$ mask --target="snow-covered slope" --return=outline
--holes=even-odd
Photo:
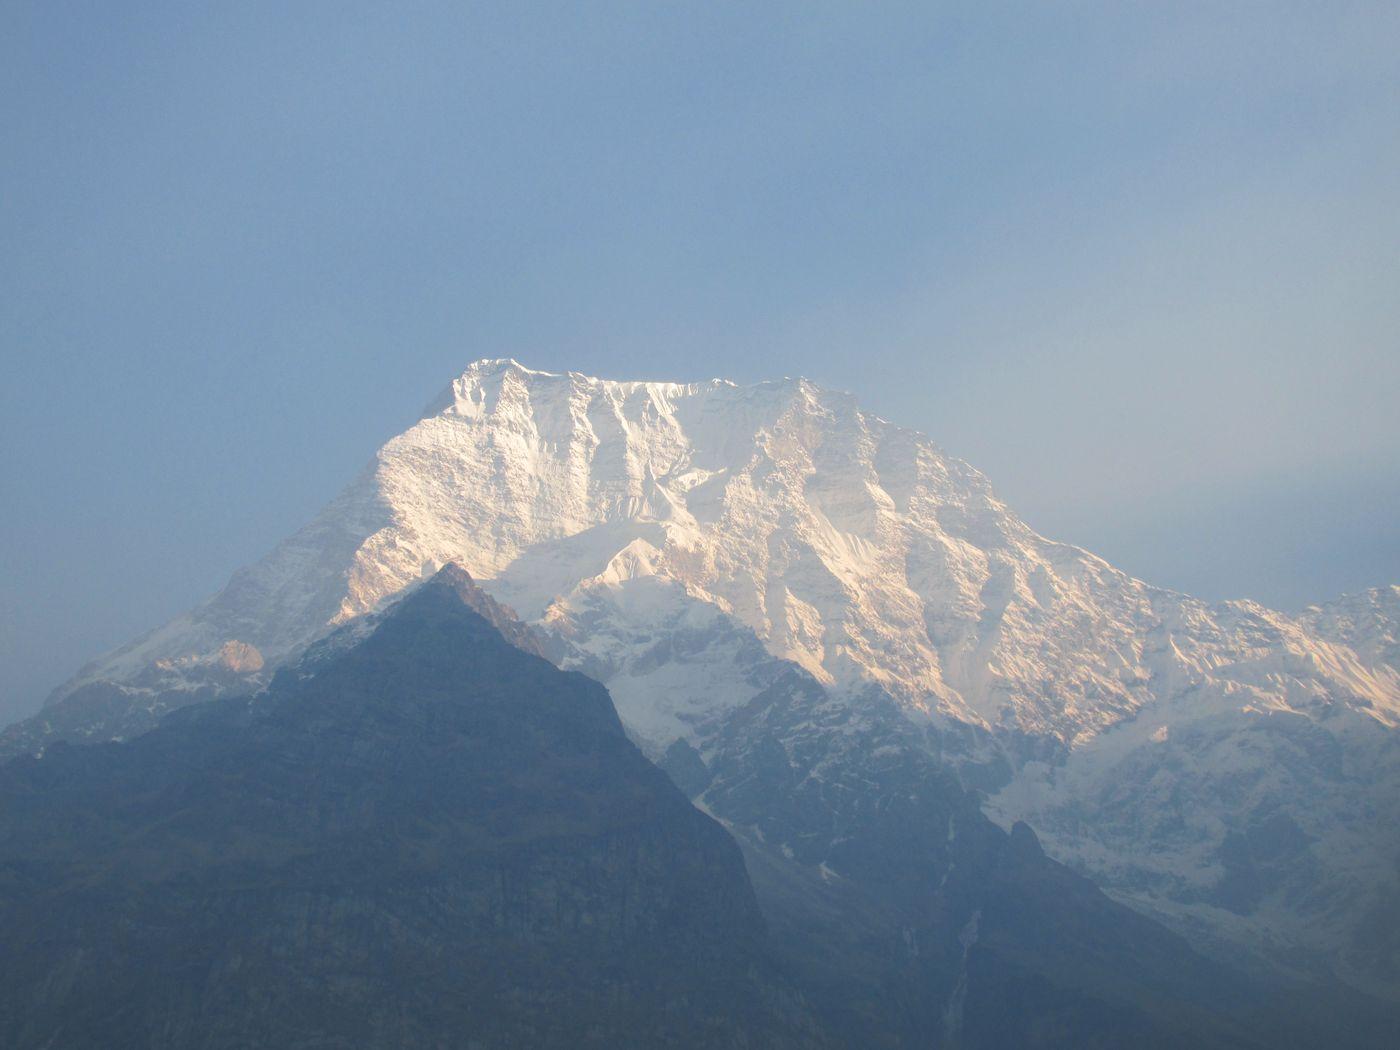
[[[1313,606],[1304,611],[1301,618],[1304,625],[1317,637],[1351,648],[1368,664],[1382,664],[1400,672],[1400,585],[1391,585],[1344,597],[1320,606]]]
[[[201,607],[89,667],[50,703],[102,682],[130,683],[155,662],[204,657],[237,640],[273,668],[337,625],[353,620],[452,561],[548,634],[556,658],[607,683],[631,732],[658,753],[679,736],[702,748],[725,717],[771,682],[775,660],[795,663],[851,704],[872,690],[891,697],[979,781],[996,790],[994,813],[1046,829],[1047,846],[1132,899],[1217,931],[1246,925],[1273,907],[1324,925],[1327,938],[1367,908],[1387,906],[1398,843],[1392,823],[1400,697],[1394,588],[1291,618],[1244,601],[1213,606],[1139,582],[1084,550],[1039,536],[997,499],[984,477],[919,434],[860,411],[851,397],[793,379],[758,384],[617,382],[532,371],[507,360],[474,363],[315,520]],[[1266,824],[1289,842],[1288,878],[1255,879],[1249,892],[1219,889],[1232,857]],[[1313,867],[1327,901],[1284,902]],[[1287,934],[1318,940],[1311,927]]]

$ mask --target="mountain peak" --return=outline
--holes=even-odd
[[[537,656],[544,656],[539,640],[531,629],[520,621],[511,608],[498,602],[480,588],[467,570],[450,561],[402,600],[407,602],[429,596],[444,596],[477,614],[494,628],[508,642],[517,648]]]
[[[557,412],[560,398],[579,406],[599,396],[615,404],[625,404],[633,398],[654,402],[663,412],[676,401],[712,394],[738,402],[786,404],[800,398],[810,401],[833,400],[854,406],[854,399],[851,394],[830,390],[800,376],[744,384],[718,377],[700,381],[636,380],[606,379],[575,371],[553,372],[529,368],[513,358],[487,358],[470,363],[423,411],[420,420],[442,415],[481,419],[497,411],[500,406],[528,402],[530,412],[543,405],[547,414]]]

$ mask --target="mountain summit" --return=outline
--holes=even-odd
[[[1400,996],[1400,940],[1376,934],[1378,918],[1400,914],[1394,828],[1400,825],[1400,683],[1390,591],[1291,617],[1246,601],[1211,605],[1140,582],[1082,549],[1041,537],[997,499],[985,477],[918,434],[862,411],[852,397],[795,378],[752,385],[610,381],[534,371],[507,359],[473,363],[312,522],[198,608],[87,667],[30,723],[8,730],[0,747],[36,752],[50,740],[131,736],[172,707],[228,691],[231,679],[256,685],[329,631],[355,624],[440,567],[455,562],[534,625],[552,659],[606,683],[629,732],[656,757],[679,743],[706,764],[729,722],[793,665],[851,709],[889,701],[926,735],[930,751],[990,797],[989,810],[1007,826],[1024,819],[1039,831],[1050,853],[1205,943],[1245,944],[1271,958],[1325,968],[1377,991]],[[242,657],[243,672],[220,660],[231,642]]]

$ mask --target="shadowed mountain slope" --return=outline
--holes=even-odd
[[[604,688],[512,645],[530,640],[461,570],[449,566],[390,610],[367,637],[324,659],[313,674],[284,670],[264,695],[191,707],[132,742],[78,748],[63,743],[0,767],[0,1040],[5,1047],[650,1046],[823,1046],[800,1005],[767,976],[760,951],[763,925],[737,846],[717,823],[701,813],[628,741]]]
[[[1197,954],[1182,937],[1106,896],[1088,880],[1046,856],[1031,828],[1021,822],[1004,832],[983,813],[978,798],[929,753],[937,747],[890,702],[872,694],[855,707],[842,702],[800,670],[792,667],[725,722],[702,754],[677,745],[663,763],[739,839],[780,960],[842,1043],[866,1048],[1143,1047],[1389,1047],[1399,1017],[1393,1008],[1342,988],[1287,988],[1248,977]]]

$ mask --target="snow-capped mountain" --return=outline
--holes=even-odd
[[[1246,941],[1263,951],[1316,950],[1347,976],[1393,994],[1400,985],[1400,934],[1376,933],[1376,919],[1400,917],[1400,681],[1396,587],[1289,616],[1244,601],[1213,606],[1137,581],[1084,550],[1039,536],[995,497],[985,477],[918,434],[861,411],[851,397],[792,379],[758,384],[622,382],[536,372],[504,359],[474,363],[318,517],[202,606],[86,668],[9,744],[33,749],[49,735],[98,736],[133,732],[132,707],[150,715],[206,693],[210,666],[257,680],[336,626],[353,622],[447,563],[457,563],[542,632],[553,657],[606,683],[630,732],[657,756],[681,738],[704,756],[728,718],[795,664],[849,706],[875,695],[894,700],[944,758],[990,794],[989,811],[1006,823],[1023,818],[1043,834],[1046,847],[1137,906],[1164,916],[1203,940]],[[181,687],[183,666],[205,675]]]

